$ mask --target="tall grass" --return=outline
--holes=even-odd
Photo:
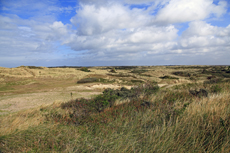
[[[136,96],[125,98],[114,96],[119,92],[108,92],[93,99],[89,100],[80,99],[59,105],[40,108],[39,113],[47,119],[44,122],[36,126],[30,127],[26,130],[19,130],[0,136],[0,147],[2,152],[98,152],[192,152],[230,152],[230,93],[229,82],[220,82],[217,84],[193,84],[183,85],[167,89],[159,89],[154,85],[149,84],[130,91]],[[189,93],[189,89],[204,89],[209,92],[208,97],[196,96]],[[222,89],[217,91],[212,90],[216,85]],[[102,109],[96,109],[99,105]],[[87,105],[93,103],[95,105]]]

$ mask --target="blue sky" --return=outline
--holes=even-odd
[[[16,67],[22,65],[49,66],[61,66],[65,65],[74,66],[101,66],[124,65],[230,65],[230,2],[226,0],[116,0],[31,0],[0,0],[0,66],[5,67]]]

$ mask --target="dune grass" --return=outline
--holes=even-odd
[[[169,88],[158,88],[157,84],[149,82],[138,86],[130,90],[126,89],[116,90],[108,89],[102,94],[90,99],[75,99],[65,103],[58,103],[8,115],[1,117],[0,124],[0,151],[5,152],[106,152],[230,152],[230,83],[229,79],[223,78],[218,81],[207,80],[203,83],[196,82],[176,85]],[[201,89],[207,91],[208,96],[191,94],[191,91],[200,91]]]
[[[69,107],[61,107],[61,105],[55,105],[43,107],[37,110],[23,114],[9,122],[16,124],[17,120],[23,121],[22,117],[34,120],[39,116],[44,119],[37,125],[33,123],[25,130],[16,130],[0,137],[2,152],[44,152],[42,151],[63,152],[229,152],[230,150],[230,127],[230,105],[229,82],[223,82],[218,84],[223,90],[217,93],[211,91],[212,85],[206,86],[206,90],[210,91],[208,97],[196,97],[189,93],[189,89],[194,88],[204,88],[204,84],[192,84],[175,88],[166,89],[162,89],[151,94],[142,94],[142,96],[131,98],[129,102],[108,107],[102,111],[92,111],[87,115],[81,115],[80,110],[86,110],[84,102],[77,104],[72,101],[75,106]],[[74,110],[73,107],[75,107],[75,113],[77,113],[79,124],[75,124],[76,119],[69,113]],[[142,93],[144,88],[139,86],[138,94]],[[142,105],[144,101],[149,101],[151,105]]]

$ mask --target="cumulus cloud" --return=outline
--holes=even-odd
[[[74,50],[79,51],[85,50],[87,55],[93,56],[98,59],[110,60],[114,59],[119,60],[127,58],[131,59],[136,58],[140,58],[140,54],[146,55],[149,54],[163,53],[168,51],[176,45],[175,39],[177,38],[177,29],[171,25],[166,27],[156,27],[156,26],[137,28],[132,28],[124,30],[115,29],[105,33],[94,35],[72,35],[72,37],[63,43],[69,46]]]
[[[10,54],[10,56],[33,56],[34,53],[41,53],[53,52],[56,50],[55,41],[60,41],[65,38],[66,35],[67,37],[68,30],[67,29],[68,25],[63,25],[63,22],[45,23],[26,19],[22,19],[17,16],[12,16],[8,17],[0,15],[0,47],[1,45],[0,51],[0,55],[3,57]]]
[[[71,21],[78,29],[78,34],[81,35],[92,35],[100,33],[108,32],[110,30],[114,29],[135,28],[142,26],[150,22],[150,17],[146,14],[144,10],[139,9],[135,9],[131,10],[126,6],[119,4],[112,4],[114,5],[109,5],[101,7],[96,7],[93,5],[82,5],[80,9],[77,12],[76,16],[71,19]]]
[[[76,8],[76,13],[70,20],[70,24],[64,24],[64,22],[57,20],[59,13],[67,13],[72,11],[74,7],[63,7],[58,5],[58,1],[36,1],[20,0],[21,3],[14,1],[4,1],[4,7],[1,9],[6,11],[4,14],[0,15],[0,52],[1,58],[9,59],[9,55],[21,58],[22,62],[25,58],[49,60],[54,59],[61,59],[63,54],[59,52],[64,48],[70,51],[72,57],[65,56],[71,61],[77,61],[80,63],[103,63],[114,61],[110,63],[116,64],[116,60],[121,64],[125,65],[125,62],[135,64],[135,63],[146,64],[155,61],[159,64],[176,64],[177,61],[184,61],[185,57],[190,57],[201,59],[208,55],[209,59],[218,60],[230,55],[228,52],[230,48],[230,25],[223,27],[214,26],[206,21],[208,19],[219,18],[226,13],[227,1],[220,1],[214,4],[212,0],[127,0],[123,1],[119,0],[80,0],[80,5]],[[188,28],[181,33],[179,23],[188,22]],[[7,14],[6,10],[14,10]],[[144,3],[145,8],[141,7]],[[28,10],[24,11],[25,6]]]
[[[56,21],[58,15],[62,12],[67,12],[71,11],[74,7],[59,7],[58,1],[46,1],[42,0],[38,1],[31,0],[31,1],[26,0],[22,0],[18,1],[13,0],[11,1],[2,1],[4,8],[0,8],[4,11],[0,17],[0,54],[2,58],[7,58],[6,55],[22,57],[20,56],[35,58],[41,57],[47,53],[53,53],[57,51],[57,44],[66,38],[67,35],[71,28],[68,24],[64,25],[61,21]],[[53,58],[51,57],[45,56],[42,58]],[[40,55],[33,56],[38,53]]]
[[[227,2],[223,1],[220,1],[217,5],[213,4],[213,0],[171,0],[166,6],[159,11],[154,22],[155,23],[159,22],[164,24],[171,23],[177,23],[193,21],[207,19],[205,18],[211,17],[209,16],[213,14],[217,17],[219,17],[225,13],[226,13]]]
[[[188,48],[205,47],[209,47],[226,46],[230,47],[230,25],[229,25],[226,27],[221,27],[213,26],[203,21],[194,21],[189,24],[189,28],[184,31],[180,39],[180,43],[183,48]]]

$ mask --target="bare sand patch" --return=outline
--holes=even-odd
[[[43,105],[51,104],[55,102],[64,102],[69,101],[69,100],[83,97],[86,98],[90,98],[94,95],[96,95],[101,94],[104,89],[109,88],[116,89],[120,89],[121,87],[125,87],[129,89],[133,86],[125,86],[113,84],[87,84],[85,85],[80,85],[72,86],[64,88],[55,88],[47,92],[43,92],[35,93],[24,94],[4,96],[0,98],[0,114],[7,114],[12,112],[16,112],[22,110],[28,109],[36,107]]]
[[[90,92],[78,92],[80,91],[72,92],[67,90],[65,91],[61,91],[47,92],[37,93],[23,94],[11,96],[7,96],[1,97],[0,102],[0,114],[6,114],[32,108],[37,107],[43,105],[51,104],[55,102],[56,103],[69,101],[69,100],[83,97],[88,98],[89,98],[94,95],[100,94],[101,92],[92,91]],[[72,93],[72,97],[71,95],[70,93]]]

